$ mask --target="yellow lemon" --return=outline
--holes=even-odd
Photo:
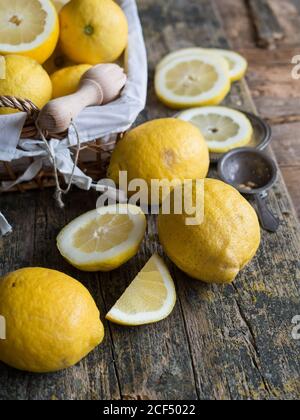
[[[17,55],[9,55],[5,57],[5,79],[0,79],[0,95],[8,95],[23,99],[28,99],[41,109],[51,98],[52,94],[52,86],[50,78],[41,65],[31,58]],[[17,111],[5,108],[0,108],[0,114],[16,112]]]
[[[187,122],[172,118],[165,118],[151,121],[141,125],[128,132],[118,143],[113,153],[108,170],[108,175],[118,185],[119,175],[119,171],[127,171],[128,181],[136,179],[142,179],[146,181],[150,192],[152,180],[156,180],[161,181],[165,180],[182,182],[186,179],[202,179],[206,177],[209,166],[209,154],[207,145],[199,129]]]
[[[62,48],[66,55],[73,61],[77,63],[84,63],[95,64],[115,61],[123,52],[127,44],[128,38],[128,25],[126,17],[121,8],[113,0],[72,0],[64,6],[60,13],[60,20],[61,34],[60,39]]]
[[[43,268],[23,268],[0,278],[0,314],[5,318],[6,332],[6,340],[0,340],[0,360],[5,363],[17,369],[34,372],[51,372],[61,370],[70,367],[78,362],[102,342],[104,335],[104,329],[99,317],[99,312],[93,299],[88,291],[82,284],[70,277],[60,272]]]
[[[77,89],[81,78],[84,73],[91,68],[91,65],[83,64],[64,68],[55,72],[50,76],[53,88],[53,92],[52,97],[55,98],[65,96],[74,93]]]
[[[63,257],[74,266],[85,271],[110,271],[120,266],[126,262],[136,254],[145,234],[146,226],[146,219],[144,214],[139,207],[130,205],[121,204],[117,205],[104,206],[80,216],[67,225],[59,234],[57,240],[57,246]]]
[[[260,244],[260,229],[258,219],[254,210],[243,196],[232,187],[218,180],[210,179],[204,179],[204,221],[197,225],[186,225],[187,214],[179,214],[160,214],[158,220],[159,238],[169,258],[182,270],[193,278],[210,283],[229,283],[233,281],[241,269],[253,258]],[[201,186],[193,186],[193,204],[196,204],[196,194],[202,195]]]
[[[33,0],[25,2],[22,0],[13,0],[15,1],[0,0],[0,26],[1,30],[0,43],[0,53],[5,54],[15,54],[28,56],[36,60],[40,63],[44,63],[50,56],[53,52],[57,43],[59,35],[59,25],[58,16],[54,6],[50,0]]]
[[[147,324],[159,321],[166,318],[172,311],[176,302],[176,295],[175,286],[167,267],[161,258],[155,253],[128,287],[120,298],[106,316],[106,319],[121,325],[135,326]]]

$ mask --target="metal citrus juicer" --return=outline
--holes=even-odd
[[[255,206],[262,228],[270,232],[275,232],[279,229],[280,222],[274,215],[269,208],[267,202],[268,192],[277,180],[278,170],[276,164],[265,152],[252,148],[238,148],[227,153],[219,160],[218,167],[218,174],[221,180],[231,185],[244,195],[253,197],[255,201]]]

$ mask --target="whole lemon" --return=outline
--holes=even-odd
[[[55,72],[50,76],[52,84],[53,90],[52,98],[55,98],[65,96],[73,93],[77,90],[81,78],[84,73],[91,68],[91,65],[85,64],[80,65],[72,66],[61,69]]]
[[[169,257],[177,266],[191,277],[210,283],[229,283],[233,281],[241,269],[253,258],[260,244],[260,227],[255,211],[243,196],[232,187],[218,180],[210,179],[204,179],[204,219],[202,223],[197,225],[186,225],[187,214],[159,214],[158,222],[159,237],[165,251]],[[196,202],[196,194],[202,195],[201,186],[194,185],[192,192],[194,206]]]
[[[5,79],[0,79],[0,95],[8,95],[23,99],[28,99],[41,109],[51,98],[52,94],[52,84],[49,76],[42,66],[32,59],[28,57],[15,55],[5,56]],[[4,114],[16,112],[16,110],[5,108],[0,108],[0,114]]]
[[[169,118],[150,121],[137,127],[128,132],[118,143],[112,155],[108,171],[108,175],[117,185],[119,178],[119,171],[127,171],[129,181],[139,178],[145,180],[150,188],[152,180],[166,180],[170,181],[178,179],[182,182],[186,179],[202,179],[206,177],[209,167],[209,154],[207,145],[199,129],[187,122],[177,119]]]
[[[113,62],[122,54],[127,44],[128,38],[128,25],[126,17],[121,8],[112,0],[72,0],[64,6],[60,12],[60,40],[62,48],[66,55],[73,61],[77,63],[86,63],[93,64]]]
[[[0,314],[5,318],[6,326],[6,340],[0,340],[0,360],[5,363],[17,369],[34,372],[51,372],[67,368],[77,363],[99,344],[103,340],[104,332],[103,326],[99,318],[99,312],[92,297],[88,291],[82,284],[70,277],[57,271],[43,268],[23,268],[0,278]]]

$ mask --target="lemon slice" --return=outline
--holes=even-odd
[[[226,152],[234,148],[243,146],[249,143],[253,134],[253,128],[248,118],[241,112],[225,107],[217,107],[207,107],[191,109],[181,113],[178,117],[179,119],[190,122],[199,128],[205,139],[211,152],[221,153]]]
[[[0,53],[5,54],[15,54],[28,56],[42,63],[48,59],[54,50],[58,40],[59,30],[59,25],[57,13],[54,6],[50,0],[33,0],[29,1],[19,0],[10,1],[4,0],[0,0]]]
[[[211,54],[199,54],[195,55],[188,55],[175,58],[165,65],[157,68],[155,79],[155,88],[157,95],[163,103],[173,108],[184,108],[192,106],[213,105],[219,104],[225,97],[228,93],[231,85],[229,75],[228,66],[224,59],[215,56]]]
[[[107,319],[118,324],[132,326],[143,325],[159,321],[167,317],[172,311],[176,302],[176,293],[174,283],[166,266],[160,257],[155,253],[141,271],[125,291],[121,297],[116,303],[106,316]]]
[[[89,212],[75,219],[62,230],[57,239],[57,246],[63,257],[74,266],[85,271],[110,271],[122,265],[135,255],[138,251],[141,242],[144,236],[146,228],[146,219],[144,214],[140,208],[132,205],[120,204],[103,207]]]
[[[226,60],[229,72],[230,78],[232,82],[242,79],[246,72],[248,64],[244,57],[237,53],[233,51],[221,49],[190,48],[186,48],[171,53],[166,56],[162,59],[158,65],[158,68],[164,67],[167,64],[179,57],[183,57],[192,55],[196,56],[200,54],[213,54]]]
[[[0,79],[4,80],[6,77],[6,63],[5,58],[4,56],[0,56]]]
[[[225,59],[226,59],[229,65],[229,70],[230,78],[232,82],[237,81],[243,78],[247,70],[248,64],[245,58],[243,57],[239,54],[233,51],[220,49],[211,49],[210,51],[213,53],[219,54]]]

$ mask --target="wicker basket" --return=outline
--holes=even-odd
[[[79,158],[77,166],[87,175],[96,181],[105,176],[110,157],[113,150],[118,139],[123,134],[120,134],[116,137],[112,137],[109,141],[104,143],[100,138],[93,141],[83,144],[80,148]],[[30,101],[8,96],[0,96],[0,107],[12,108],[27,113],[27,119],[21,134],[21,138],[34,139],[38,138],[35,122],[40,110]],[[55,186],[54,172],[51,170],[42,169],[32,181],[16,185],[7,191],[15,191],[22,192],[33,189],[41,189]],[[23,169],[20,171],[14,162],[8,162],[0,161],[0,183],[3,181],[14,181],[20,176]],[[25,160],[28,159],[28,165],[33,162],[33,158],[23,158],[24,167],[26,164]],[[61,139],[65,137],[67,133],[63,133],[55,138]],[[88,151],[89,159],[84,158],[87,154]],[[44,137],[48,138],[47,132]]]
[[[111,153],[118,139],[134,122],[137,116],[144,107],[146,99],[147,85],[147,60],[145,46],[142,31],[135,0],[118,0],[128,19],[129,27],[128,54],[124,54],[128,61],[124,63],[127,71],[128,79],[127,84],[120,98],[110,104],[101,107],[101,118],[99,118],[99,112],[92,109],[97,107],[86,108],[82,113],[76,125],[81,136],[76,132],[78,141],[75,148],[72,141],[68,147],[69,150],[75,149],[73,155],[77,155],[78,150],[80,151],[78,161],[76,160],[77,167],[88,177],[97,182],[105,176]],[[53,166],[46,163],[36,176],[28,181],[19,184],[19,178],[34,161],[36,156],[26,157],[30,154],[20,151],[16,160],[3,161],[4,157],[0,154],[0,194],[4,192],[1,183],[8,181],[9,187],[8,191],[23,191],[48,187],[57,185],[58,180],[54,178],[57,172],[53,170]],[[21,139],[34,140],[42,140],[36,128],[35,122],[39,114],[39,109],[30,101],[8,96],[0,96],[0,107],[12,108],[27,113],[27,118],[22,130]],[[61,133],[56,139],[66,139],[69,133]],[[44,137],[43,141],[49,140],[47,133],[42,133]],[[5,124],[10,124],[11,119],[7,118]],[[18,140],[20,141],[18,130]],[[0,123],[2,117],[0,114]]]

